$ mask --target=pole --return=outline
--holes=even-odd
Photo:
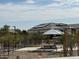
[[[14,39],[16,39],[16,26],[12,26],[14,27]],[[13,50],[15,50],[16,44],[15,46],[15,41],[13,39]]]

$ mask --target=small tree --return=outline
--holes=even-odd
[[[68,32],[67,34],[67,29],[65,29],[64,32],[64,37],[63,44],[63,48],[64,56],[67,56],[68,49],[67,42],[67,38]]]
[[[68,35],[68,39],[67,44],[68,42],[68,46],[70,49],[70,56],[74,55],[73,54],[73,48],[75,45],[75,38],[73,37],[76,37],[72,34],[70,35]]]
[[[14,32],[10,32],[9,27],[8,25],[4,25],[4,27],[0,29],[0,41],[1,45],[4,49],[5,50],[6,48],[9,56],[10,49],[13,48],[11,47],[15,48],[16,44],[19,43],[20,39],[21,41],[21,35],[18,33]]]
[[[48,37],[41,35],[43,34],[37,33],[30,33],[27,35],[27,39],[29,42],[29,44],[34,45],[40,45],[42,42],[42,40],[46,40],[47,38]]]

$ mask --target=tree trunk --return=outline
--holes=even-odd
[[[70,51],[70,56],[74,55],[73,54],[73,48],[74,47],[70,46],[70,50],[69,53]]]
[[[8,49],[7,47],[8,57],[9,55],[10,49],[10,45],[8,41]]]
[[[63,47],[63,51],[65,58],[67,55],[68,50],[67,45],[67,29],[65,29],[64,32],[64,38]]]
[[[78,40],[77,47],[78,47],[77,54],[79,57],[79,42]]]
[[[77,46],[78,50],[77,48],[77,54],[79,57],[79,32],[77,30],[76,34]]]

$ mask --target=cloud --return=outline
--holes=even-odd
[[[36,3],[32,0],[27,0],[26,3]]]
[[[58,19],[62,19],[75,18],[79,18],[79,10],[78,6],[79,0],[73,0],[75,1],[71,0],[56,0],[51,2],[53,3],[42,6],[38,6],[37,4],[33,4],[33,3],[37,3],[31,0],[27,0],[29,1],[25,1],[27,2],[23,4],[24,3],[20,4],[9,3],[5,4],[0,4],[0,19],[5,20],[11,21],[15,21],[26,20],[26,21],[33,20],[43,20]],[[77,8],[76,6],[77,4]]]

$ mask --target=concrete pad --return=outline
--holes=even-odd
[[[23,48],[15,50],[16,51],[33,51],[38,49],[42,47],[25,47],[27,48]]]

